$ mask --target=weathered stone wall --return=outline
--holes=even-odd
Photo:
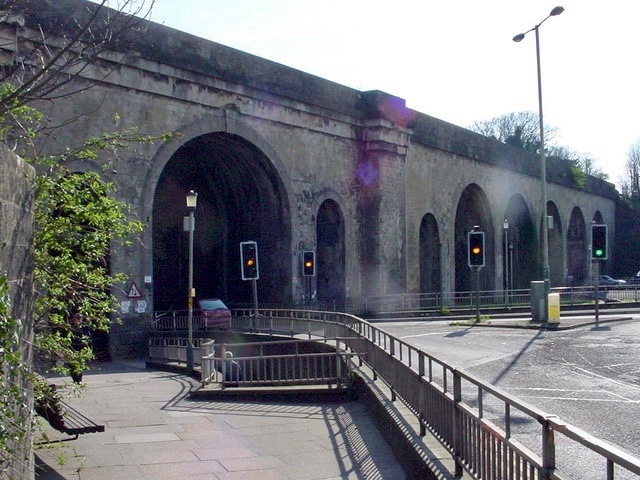
[[[34,170],[0,143],[0,274],[8,279],[11,317],[21,322],[20,340],[22,360],[29,365],[32,360],[32,343],[33,339],[31,310],[32,302],[32,255]],[[30,479],[34,477],[34,467],[31,446],[32,436],[28,433],[22,446],[18,447],[13,456],[13,466],[8,478]],[[2,372],[11,376],[12,380],[20,382],[28,405],[33,402],[29,383],[16,376],[14,372]],[[20,420],[25,425],[31,424],[29,419]],[[4,423],[7,419],[0,419]]]
[[[290,235],[282,249],[290,257],[277,260],[288,274],[283,277],[289,299],[300,299],[305,285],[298,267],[300,251],[314,247],[317,234],[316,216],[322,202],[329,199],[338,205],[344,221],[345,289],[351,297],[419,290],[419,234],[421,218],[432,213],[439,228],[443,290],[454,290],[456,270],[456,250],[460,250],[460,233],[456,231],[456,214],[462,193],[471,186],[487,199],[482,208],[487,228],[500,233],[506,209],[514,195],[520,197],[535,225],[542,214],[538,157],[405,107],[403,99],[381,92],[361,92],[152,22],[141,37],[121,39],[100,63],[83,72],[82,88],[95,84],[66,99],[41,105],[44,112],[55,123],[74,122],[47,139],[47,148],[58,151],[105,132],[136,127],[147,133],[177,132],[168,143],[140,145],[113,158],[69,165],[78,170],[94,169],[118,184],[118,195],[147,226],[141,245],[112,252],[113,269],[127,273],[140,288],[153,271],[153,206],[160,177],[179,149],[190,141],[216,132],[241,139],[263,154],[275,174]],[[559,209],[559,226],[565,236],[573,210],[578,207],[587,223],[598,212],[610,226],[610,238],[614,238],[615,191],[611,185],[590,178],[584,186],[577,186],[566,161],[547,160],[548,200]],[[54,36],[73,26],[68,17],[85,15],[88,3],[83,0],[39,0],[24,24],[27,30],[43,24]],[[124,344],[139,345],[150,323],[147,314],[125,313],[123,325],[115,327]],[[492,237],[492,277],[487,287],[498,287],[502,283],[500,237],[496,232]],[[153,285],[143,291],[147,305],[152,305]],[[565,264],[559,267],[558,278],[564,276]],[[126,285],[118,295],[125,301]],[[566,257],[567,244],[561,247]]]

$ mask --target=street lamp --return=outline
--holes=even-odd
[[[193,371],[193,352],[194,348],[193,341],[193,299],[195,296],[195,291],[193,287],[193,244],[195,225],[195,220],[194,215],[197,203],[197,193],[191,189],[187,194],[186,199],[186,204],[189,215],[186,219],[186,228],[189,233],[189,257],[188,280],[188,338],[186,354],[187,369],[189,372]]]
[[[505,218],[503,222],[503,241],[504,245],[503,249],[504,261],[503,263],[504,267],[503,269],[504,283],[506,293],[505,296],[506,302],[508,305],[509,297],[509,266],[508,249],[509,241],[508,237],[509,231],[509,221]]]
[[[549,226],[549,222],[547,214],[547,199],[546,166],[543,118],[541,75],[539,37],[539,28],[549,17],[560,15],[565,9],[560,6],[556,6],[542,21],[529,30],[513,37],[513,41],[518,42],[522,41],[527,33],[534,31],[536,40],[537,79],[538,89],[539,122],[540,140],[540,144],[539,153],[541,168],[542,202],[543,200],[543,225],[542,246],[543,274],[545,290],[544,299],[544,309],[541,320],[546,322],[548,315],[548,296],[550,289],[550,278],[549,255],[548,249],[549,239],[548,232]]]

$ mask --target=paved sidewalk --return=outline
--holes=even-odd
[[[83,435],[75,441],[39,447],[37,451],[37,480],[85,479],[96,480],[156,479],[271,480],[359,479],[400,480],[406,477],[395,456],[374,425],[365,405],[360,402],[319,401],[295,402],[290,399],[268,401],[262,400],[189,398],[189,392],[198,388],[199,383],[186,375],[145,369],[145,361],[117,361],[97,364],[83,377],[87,387],[81,398],[72,398],[69,403],[96,421],[106,425],[106,432]],[[532,323],[529,318],[494,318],[477,326],[512,328],[544,328],[567,329],[591,326],[605,328],[607,322],[632,320],[627,315],[601,317],[597,325],[593,316],[561,318],[560,325],[544,325]],[[416,443],[425,442],[422,452],[429,457],[438,478],[449,478],[451,457],[439,451],[437,442],[430,442],[428,436],[414,439]],[[45,431],[53,440],[64,437],[45,423]],[[57,384],[68,382],[69,378],[51,378]]]
[[[73,398],[70,403],[92,419],[106,425],[106,432],[82,435],[76,441],[37,447],[37,480],[84,479],[96,480],[131,479],[164,479],[263,480],[362,479],[397,480],[406,478],[405,473],[371,421],[365,405],[359,402],[328,403],[315,400],[311,402],[223,400],[193,400],[188,398],[189,391],[199,386],[196,381],[181,374],[146,370],[144,362],[117,362],[97,363],[84,377],[87,387],[81,398]],[[65,436],[47,426],[45,431],[55,440]],[[65,382],[64,378],[53,378],[54,383]]]

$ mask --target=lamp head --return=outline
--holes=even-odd
[[[519,35],[514,36],[512,40],[515,42],[519,42],[523,40],[525,38],[525,34],[523,33],[517,34]]]
[[[562,12],[563,14],[564,8],[561,6],[557,6],[553,8],[554,9],[550,12],[550,16],[556,16],[561,14]]]
[[[197,205],[197,194],[194,190],[190,190],[187,194],[186,199],[186,205],[189,210],[195,210],[195,209]]]

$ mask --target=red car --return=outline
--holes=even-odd
[[[205,328],[218,327],[230,327],[232,315],[230,311],[224,303],[219,298],[212,298],[210,299],[203,299],[198,301],[199,307],[201,311],[203,319],[203,324]]]

